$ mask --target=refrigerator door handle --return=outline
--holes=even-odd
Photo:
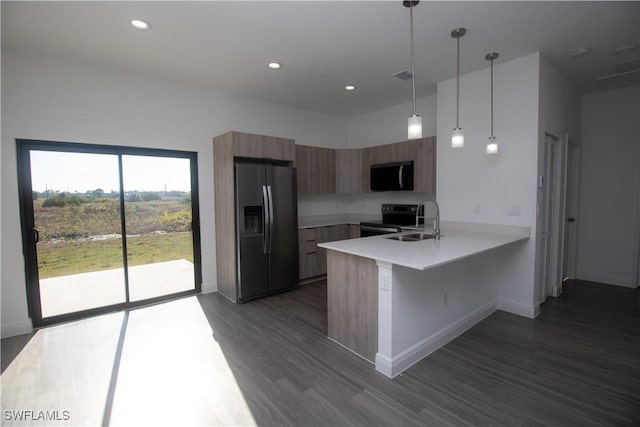
[[[268,252],[271,253],[272,246],[273,226],[274,221],[273,214],[273,203],[272,190],[271,185],[267,185],[267,191],[269,206],[269,216],[268,214],[269,222],[269,237]]]
[[[262,187],[263,203],[263,253],[268,254],[268,236],[267,227],[270,222],[269,211],[269,202],[267,188],[264,184]]]

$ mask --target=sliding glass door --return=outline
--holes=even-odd
[[[192,212],[190,161],[184,158],[179,158],[126,155],[122,157],[127,245],[127,253],[129,292],[131,301],[137,301],[192,289],[194,280],[193,257],[193,238],[191,230]]]
[[[36,326],[58,322],[119,309],[199,291],[201,282],[197,212],[197,166],[195,153],[22,140],[18,140],[19,174],[23,236],[30,314]]]
[[[126,302],[126,296],[123,269],[120,209],[116,191],[115,197],[105,197],[105,191],[99,189],[119,189],[118,155],[31,150],[30,154],[32,198],[35,227],[37,261],[42,317],[49,317]]]

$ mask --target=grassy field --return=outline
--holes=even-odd
[[[123,267],[122,254],[122,239],[110,239],[98,241],[78,241],[42,242],[38,244],[38,259],[40,279],[63,276],[68,275]],[[192,237],[190,232],[147,235],[131,237],[127,240],[128,260],[129,266],[133,266],[180,259],[185,259],[193,263]]]
[[[121,224],[118,199],[98,198],[77,204],[43,207],[43,199],[34,200],[35,223],[40,235],[40,241],[37,246],[40,279],[122,267],[122,240],[118,238],[98,240],[88,240],[90,237],[121,234]],[[191,215],[189,202],[178,200],[154,200],[149,201],[125,202],[125,211],[129,265],[133,266],[180,259],[186,259],[193,262],[192,236],[190,231]]]
[[[117,199],[97,199],[91,202],[60,207],[42,207],[44,199],[39,199],[34,202],[34,211],[36,227],[40,233],[41,240],[61,238],[74,238],[121,233],[119,203]],[[140,235],[162,230],[170,232],[183,231],[189,231],[191,219],[190,209],[191,205],[182,201],[161,200],[142,202],[125,202],[125,209],[127,235]]]

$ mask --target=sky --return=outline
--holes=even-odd
[[[107,154],[73,153],[49,151],[33,151],[31,153],[31,165],[32,187],[34,191],[43,192],[47,190],[85,193],[100,188],[107,193],[119,190],[118,165],[118,159],[117,155]],[[190,191],[190,159],[123,155],[123,177],[125,191],[164,191],[166,186],[166,191]]]

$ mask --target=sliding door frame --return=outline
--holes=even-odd
[[[188,151],[103,145],[23,139],[16,139],[18,171],[18,184],[23,253],[25,262],[26,290],[29,314],[35,328],[138,307],[194,294],[201,292],[202,281],[201,264],[201,243],[199,212],[199,198],[197,153]],[[118,157],[119,188],[120,192],[119,202],[123,252],[124,281],[126,302],[43,318],[42,316],[36,243],[38,239],[34,217],[30,154],[31,150],[79,153],[102,154],[114,155]],[[133,302],[129,301],[126,222],[124,207],[125,201],[122,164],[122,158],[126,155],[157,157],[182,158],[190,161],[192,233],[194,270],[194,288],[189,290]]]

